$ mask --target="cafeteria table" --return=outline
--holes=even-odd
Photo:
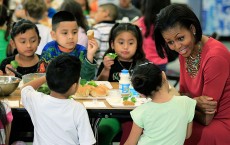
[[[16,89],[13,93],[6,97],[0,97],[0,100],[8,102],[11,107],[13,116],[14,118],[12,123],[10,139],[10,144],[14,142],[15,141],[21,140],[27,142],[32,142],[33,140],[33,132],[34,130],[32,122],[28,113],[21,103],[21,98],[20,89]],[[91,123],[93,129],[95,134],[96,140],[97,138],[97,127],[99,123],[100,118],[114,118],[129,119],[131,118],[130,113],[130,112],[134,107],[130,108],[126,107],[112,107],[105,99],[101,100],[101,99],[97,101],[99,102],[103,102],[104,103],[106,107],[98,107],[100,108],[94,107],[92,108],[86,107]],[[172,88],[169,84],[170,92],[171,94],[175,95],[179,95],[178,91],[173,87]],[[120,85],[116,82],[110,82],[111,85],[113,89],[118,89]],[[84,104],[85,102],[90,101],[92,102],[92,100],[81,99],[77,99],[75,100]]]
[[[12,110],[13,116],[14,118],[12,124],[10,139],[10,143],[11,143],[18,140],[22,140],[26,142],[32,142],[33,140],[33,126],[32,122],[28,113],[21,103],[20,89],[16,89],[10,96],[5,97],[1,97],[1,100],[6,101],[10,104],[12,104],[11,108]],[[134,108],[120,108],[118,107],[114,108],[111,106],[109,104],[106,100],[97,100],[101,102],[105,102],[106,108],[88,108],[86,107],[93,129],[96,137],[96,135],[98,122],[99,118],[130,118],[130,111]],[[118,83],[112,82],[111,83],[113,89],[118,89]],[[83,103],[83,101],[91,101],[93,100],[76,99],[76,101]]]

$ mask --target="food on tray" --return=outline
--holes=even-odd
[[[124,105],[127,106],[125,105],[130,106],[134,106],[136,102],[137,102],[135,97],[132,97],[127,96],[123,97],[123,105]]]
[[[114,59],[118,56],[117,55],[116,53],[109,53],[105,55],[110,57],[110,58]]]
[[[87,36],[89,40],[93,39],[94,37],[94,31],[92,30],[88,30],[87,32]]]
[[[87,84],[92,86],[97,87],[98,86],[95,81],[88,81]]]
[[[96,97],[104,97],[108,95],[108,91],[109,89],[104,85],[99,85],[96,87],[92,88],[90,92],[91,96]]]
[[[45,94],[50,94],[51,91],[50,90],[47,84],[48,83],[46,83],[42,85],[36,90],[39,92],[41,92]]]
[[[76,93],[77,96],[82,97],[87,97],[91,95],[93,97],[103,97],[108,96],[108,92],[109,88],[106,86],[102,84],[101,85],[97,85],[95,81],[89,81],[87,82],[84,81],[80,83],[82,84],[78,87],[78,89]]]
[[[79,96],[84,97],[88,97],[92,88],[94,87],[90,85],[83,85],[85,86],[80,85],[78,88],[77,93]]]
[[[134,106],[136,104],[133,102],[128,100],[124,100],[126,101],[123,101],[123,105],[128,106]]]

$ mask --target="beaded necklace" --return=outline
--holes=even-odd
[[[191,56],[191,55],[187,58],[186,59],[186,69],[190,76],[193,78],[197,75],[200,65],[201,53],[201,44],[199,41],[198,48],[198,54],[194,57]]]
[[[133,61],[131,64],[129,68],[129,69],[125,68],[122,64],[119,59],[117,59],[119,63],[122,67],[124,69],[126,69],[130,72],[131,67],[132,69]]]

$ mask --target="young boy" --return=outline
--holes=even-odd
[[[108,41],[109,39],[109,34],[111,29],[115,23],[116,18],[117,20],[118,14],[117,6],[111,3],[107,3],[105,4],[100,5],[98,10],[94,17],[95,21],[97,24],[93,26],[94,34],[94,36],[97,41],[99,46],[99,50],[97,52],[95,57],[97,61],[97,66],[99,67],[103,59],[104,54],[105,52],[109,47]]]
[[[65,11],[60,11],[53,16],[52,21],[52,28],[51,35],[54,41],[47,43],[43,50],[41,55],[40,58],[41,64],[48,63],[54,58],[61,54],[66,53],[77,57],[82,61],[81,78],[88,80],[90,80],[94,79],[95,75],[96,67],[96,63],[94,60],[94,56],[98,48],[98,45],[95,39],[88,40],[88,45],[87,52],[85,47],[81,45],[77,44],[78,40],[78,27],[76,18],[69,12]],[[40,64],[39,72],[45,71],[40,67],[44,67]]]
[[[68,98],[75,93],[77,89],[80,76],[81,62],[74,56],[66,54],[62,54],[53,59],[49,64],[46,72],[46,76],[36,79],[26,84],[22,87],[21,94],[22,103],[29,114],[32,120],[34,127],[34,145],[50,145],[54,144],[65,145],[76,145],[78,144],[91,145],[95,143],[95,139],[92,130],[87,112],[84,106],[78,102],[74,100]],[[51,91],[50,96],[36,91],[40,86],[46,82]]]
[[[38,22],[44,17],[46,10],[46,5],[44,1],[40,1],[28,0],[24,5],[25,12],[26,16],[26,19],[30,20],[31,22],[35,23],[38,28],[41,39],[41,40],[37,49],[36,54],[41,55],[42,51],[44,47],[48,42],[52,41],[52,38],[50,34],[51,29],[49,27],[44,25]]]

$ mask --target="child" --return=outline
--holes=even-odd
[[[40,43],[37,49],[36,54],[41,55],[42,51],[42,50],[46,44],[52,40],[50,33],[51,29],[48,27],[38,22],[44,17],[46,10],[46,5],[44,1],[42,0],[36,1],[32,0],[28,0],[24,5],[25,12],[26,16],[27,19],[34,23],[35,23],[38,28],[41,39]]]
[[[122,69],[127,69],[131,73],[133,68],[135,67],[137,61],[142,60],[140,61],[145,60],[145,56],[143,51],[142,48],[142,44],[143,42],[141,32],[138,26],[128,23],[122,23],[120,24],[118,23],[114,25],[114,26],[111,30],[109,38],[109,49],[105,52],[104,59],[99,68],[98,73],[98,80],[103,81],[118,82],[119,80],[119,73],[120,73]],[[106,55],[109,53],[116,53],[118,56],[114,59]]]
[[[78,27],[76,18],[69,12],[65,11],[59,11],[53,16],[52,21],[52,28],[51,35],[54,41],[47,43],[43,50],[41,55],[40,58],[41,62],[49,63],[51,60],[61,54],[65,53],[78,57],[82,61],[81,78],[83,79],[90,80],[94,79],[95,75],[96,63],[93,58],[96,51],[97,51],[98,47],[96,40],[94,39],[88,41],[88,45],[87,52],[85,47],[81,45],[77,44],[78,38]]]
[[[0,62],[1,64],[2,60],[6,58],[8,44],[9,44],[10,37],[9,36],[10,31],[11,27],[10,28],[11,22],[11,20],[12,14],[8,8],[7,10],[7,7],[3,5],[0,5]]]
[[[1,129],[0,138],[0,144],[3,145],[7,145],[9,144],[9,140],[11,128],[11,123],[13,119],[12,113],[11,110],[8,105],[0,101],[0,131]]]
[[[78,44],[83,45],[85,47],[87,47],[88,39],[86,33],[86,32],[88,29],[86,17],[84,16],[83,11],[80,4],[74,0],[65,0],[62,4],[60,8],[60,11],[67,11],[71,13],[76,17],[78,26]]]
[[[95,57],[97,61],[98,66],[98,68],[103,60],[103,58],[104,54],[108,48],[109,44],[108,40],[110,31],[114,25],[116,20],[118,16],[118,13],[117,6],[111,3],[106,3],[108,4],[104,4],[100,5],[98,10],[94,17],[96,23],[93,27],[94,33],[94,37],[95,37],[97,41],[99,46],[99,50],[97,52]]]
[[[131,20],[134,19],[136,16],[139,17],[142,15],[140,10],[135,7],[132,3],[132,0],[119,0],[118,8],[119,14],[118,19],[120,20],[125,17],[128,17],[130,21]]]
[[[142,36],[139,28],[136,26],[129,23],[120,23],[122,24],[116,23],[111,30],[109,38],[109,48],[106,52],[104,56],[104,59],[99,68],[98,73],[98,80],[103,81],[118,82],[119,80],[119,73],[120,73],[122,69],[127,69],[131,73],[134,67],[138,61],[142,61],[145,60],[145,56],[143,51],[142,48]],[[118,120],[114,118],[110,118],[108,119],[102,119],[99,125],[98,133],[99,135],[99,141],[100,145],[103,145],[111,143],[116,134],[120,131],[120,124],[116,123],[116,127],[114,122],[120,122],[119,121],[127,123],[127,120]],[[116,53],[118,56],[114,59],[106,55],[109,53]],[[107,132],[108,129],[112,130],[115,132],[108,134]],[[127,131],[123,129],[123,135]],[[127,126],[123,124],[124,129]],[[131,124],[130,127],[131,129]]]
[[[20,73],[23,75],[25,74],[32,73],[36,72],[37,70],[39,59],[38,55],[35,54],[36,51],[40,41],[40,37],[39,34],[38,29],[35,24],[34,25],[31,21],[22,19],[13,25],[11,33],[11,38],[10,42],[12,47],[17,49],[18,53],[14,56],[8,57],[2,61],[1,65],[1,69],[5,74],[10,75],[16,75],[5,67],[9,67],[13,68],[13,66],[9,63],[14,60],[18,63],[18,67],[13,69],[15,69]]]
[[[84,144],[91,145],[96,142],[92,130],[89,120],[87,112],[84,106],[78,102],[72,99],[67,99],[77,91],[80,75],[81,63],[77,57],[65,54],[62,54],[53,59],[50,63],[47,68],[46,77],[42,77],[25,84],[21,91],[22,102],[31,117],[34,127],[34,140],[33,144],[45,145],[58,144],[62,145],[79,144]],[[46,79],[49,87],[51,91],[50,96],[36,91],[36,89],[46,82]]]
[[[127,141],[126,141],[125,145],[141,144],[155,144],[170,145],[174,144],[177,145],[181,145],[184,143],[185,139],[189,138],[192,132],[192,122],[194,115],[195,111],[196,101],[186,96],[178,96],[171,93],[167,79],[165,73],[161,71],[159,67],[154,64],[150,63],[145,63],[139,65],[135,67],[131,80],[133,86],[136,91],[143,95],[152,99],[152,101],[146,103],[136,108],[130,113],[133,120],[134,121],[132,129]]]

